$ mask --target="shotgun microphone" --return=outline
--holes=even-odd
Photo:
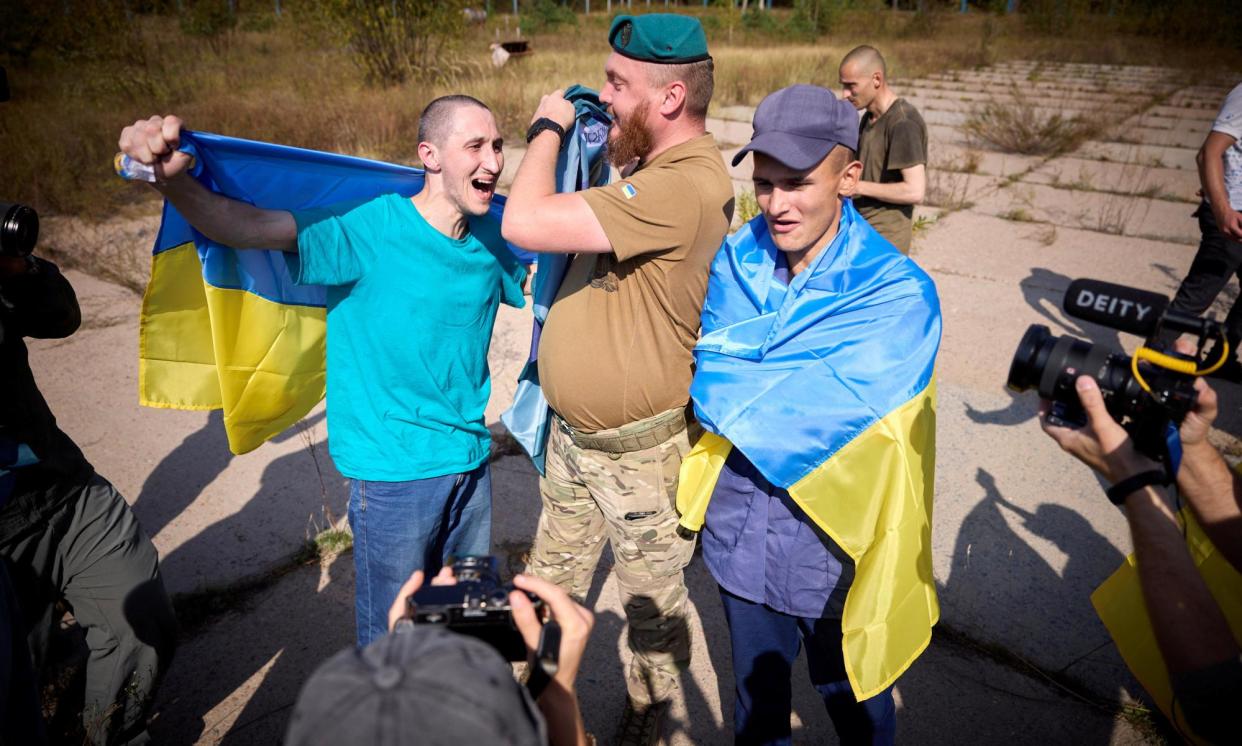
[[[1161,294],[1097,280],[1083,278],[1074,280],[1069,286],[1063,301],[1063,310],[1073,317],[1146,338],[1154,332],[1169,303],[1169,299]]]
[[[1064,297],[1063,310],[1073,317],[1139,336],[1151,340],[1160,330],[1206,335],[1219,334],[1219,325],[1215,320],[1169,309],[1169,298],[1161,294],[1098,280],[1081,278],[1072,281]]]

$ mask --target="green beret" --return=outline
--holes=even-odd
[[[622,15],[614,19],[609,34],[609,43],[618,54],[640,61],[664,64],[686,64],[710,59],[705,33],[699,20],[695,17],[675,14],[647,14],[638,16]]]

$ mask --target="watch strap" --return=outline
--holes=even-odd
[[[566,131],[561,125],[549,118],[545,117],[541,117],[531,125],[526,134],[526,141],[528,144],[543,131],[548,130],[554,131],[557,134],[561,144],[563,144],[566,136]]]
[[[1109,487],[1106,491],[1109,500],[1116,505],[1124,505],[1126,498],[1138,490],[1148,486],[1157,485],[1165,486],[1171,482],[1166,469],[1152,469],[1126,478]]]

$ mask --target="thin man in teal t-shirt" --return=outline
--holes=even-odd
[[[299,243],[294,276],[298,283],[327,285],[327,411],[330,453],[341,474],[357,480],[399,482],[468,472],[487,461],[491,437],[483,419],[491,388],[487,355],[499,302],[522,308],[525,270],[501,238],[498,222],[489,216],[470,217],[467,236],[453,240],[427,223],[410,200],[391,193],[361,204],[295,212]]]

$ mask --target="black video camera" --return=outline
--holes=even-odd
[[[1102,348],[1071,336],[1054,336],[1046,325],[1031,325],[1023,336],[1011,363],[1007,385],[1019,393],[1035,388],[1041,396],[1053,402],[1049,423],[1077,428],[1087,423],[1074,385],[1077,377],[1088,374],[1098,382],[1109,414],[1126,428],[1139,451],[1168,465],[1167,434],[1169,423],[1180,424],[1195,403],[1194,378],[1212,372],[1224,364],[1230,354],[1221,324],[1213,320],[1168,309],[1169,299],[1163,295],[1096,280],[1078,279],[1071,283],[1063,301],[1063,311],[1074,317],[1146,338],[1133,356]],[[1194,356],[1178,354],[1159,341],[1164,332],[1194,334],[1199,338]],[[1215,339],[1219,358],[1209,366],[1202,365],[1207,341]]]
[[[414,593],[408,600],[407,616],[416,624],[442,624],[452,631],[478,638],[490,644],[509,661],[523,661],[527,659],[526,645],[513,621],[509,597],[514,585],[501,583],[497,571],[495,558],[490,556],[468,556],[457,560],[451,565],[457,581],[455,585],[426,585]],[[536,610],[538,616],[542,619],[543,601],[532,593],[526,592]]]
[[[31,254],[37,242],[39,230],[39,221],[37,213],[33,208],[17,203],[0,202],[0,256],[23,257]]]

